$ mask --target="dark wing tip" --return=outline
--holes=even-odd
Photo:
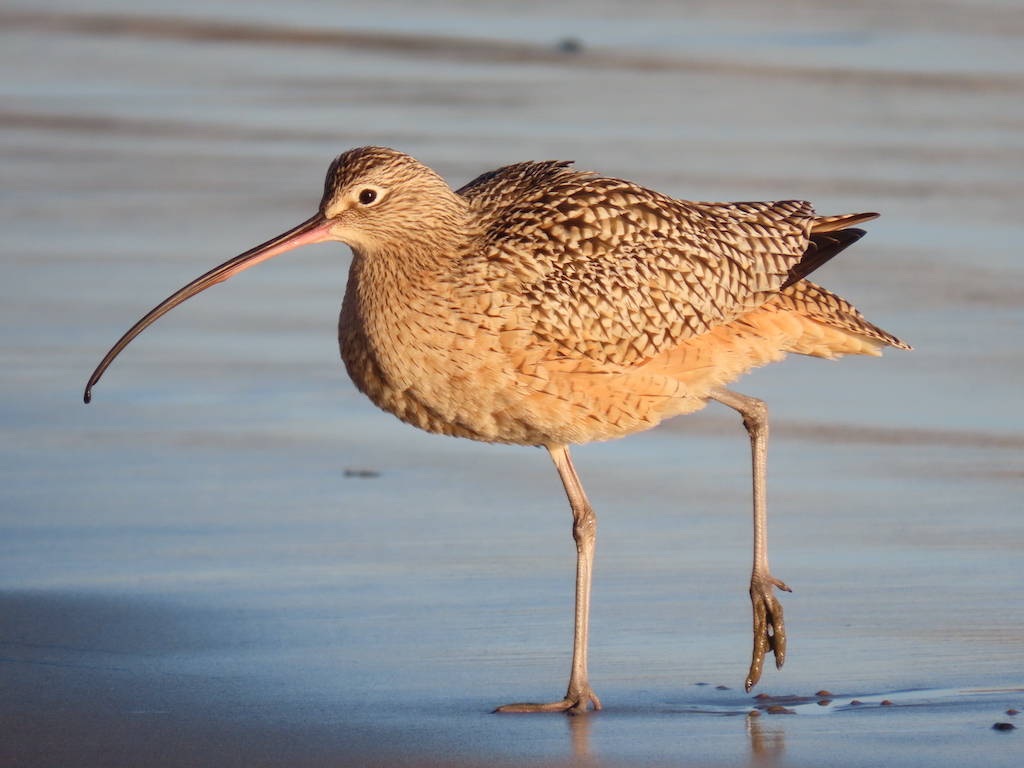
[[[799,262],[793,266],[785,282],[781,285],[779,290],[783,290],[803,279],[851,245],[858,241],[866,234],[865,230],[854,228],[847,228],[842,230],[827,232],[811,233],[807,249]]]

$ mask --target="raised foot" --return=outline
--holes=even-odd
[[[592,703],[594,711],[602,709],[601,702],[588,686],[582,691],[577,694],[569,694],[561,701],[540,704],[536,703],[517,703],[499,707],[493,712],[498,713],[530,713],[553,712],[566,712],[570,714],[582,714],[587,712],[588,708]]]
[[[754,640],[752,658],[749,674],[745,682],[745,690],[749,692],[761,677],[765,657],[769,651],[775,654],[776,667],[781,669],[785,661],[786,639],[782,605],[774,595],[773,586],[790,593],[790,588],[781,581],[771,577],[759,578],[755,576],[751,582],[750,593],[753,610],[753,636]]]

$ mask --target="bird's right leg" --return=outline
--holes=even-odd
[[[774,593],[773,587],[791,591],[783,582],[771,576],[768,563],[767,537],[766,469],[768,430],[768,407],[763,401],[718,386],[710,394],[711,398],[738,411],[742,416],[751,441],[753,478],[753,508],[754,530],[753,565],[750,589],[753,612],[753,628],[754,642],[751,665],[744,689],[749,691],[760,679],[767,652],[774,652],[777,668],[782,668],[785,659],[786,641],[782,607]]]
[[[588,682],[587,659],[589,615],[593,560],[596,537],[596,516],[586,496],[572,463],[568,448],[564,445],[547,446],[564,485],[573,513],[573,534],[577,549],[577,568],[574,643],[571,673],[567,693],[563,700],[544,704],[520,703],[499,707],[495,712],[508,713],[551,712],[567,711],[576,714],[585,712],[592,703],[595,710],[601,709],[601,702],[591,689]]]

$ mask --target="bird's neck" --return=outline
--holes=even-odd
[[[353,260],[350,279],[354,277],[366,288],[380,288],[400,294],[404,292],[416,293],[422,289],[437,291],[439,283],[445,283],[445,276],[451,273],[469,252],[470,238],[462,228],[447,228],[443,229],[408,227],[391,239],[378,243],[372,248],[353,248]]]
[[[454,282],[451,278],[468,251],[468,238],[456,237],[454,233],[418,232],[404,232],[402,241],[382,244],[371,251],[354,248],[344,303],[345,315],[371,337],[386,337],[396,325],[406,323],[410,314],[432,313],[431,307],[449,305]]]

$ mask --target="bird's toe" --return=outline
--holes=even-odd
[[[494,710],[495,713],[531,713],[554,712],[565,712],[569,714],[584,714],[592,706],[595,711],[602,708],[600,700],[587,684],[578,691],[570,690],[563,700],[547,703],[518,703],[501,706]]]
[[[782,582],[769,576],[765,578],[753,578],[750,591],[753,610],[753,650],[750,670],[744,687],[748,692],[760,680],[765,658],[769,652],[775,654],[776,668],[781,668],[785,662],[786,638],[782,605],[774,594],[773,585],[787,591],[792,591]]]

